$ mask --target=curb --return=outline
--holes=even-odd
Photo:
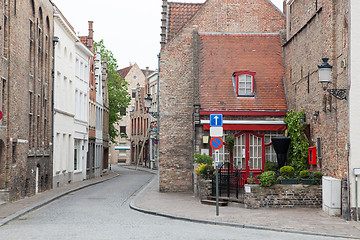
[[[0,221],[0,227],[1,227],[10,222],[24,215],[44,206],[64,196],[69,194],[83,189],[97,184],[105,182],[120,176],[120,174],[116,174],[116,175],[111,177],[107,179],[100,180],[96,182],[91,183],[72,189],[59,194],[52,197],[48,199],[38,203],[34,205],[21,210],[5,218]]]
[[[200,219],[185,217],[178,216],[166,213],[149,210],[137,207],[135,203],[137,199],[150,185],[155,179],[155,175],[152,180],[140,191],[136,195],[129,205],[131,209],[147,214],[158,216],[165,217],[172,219],[204,224],[223,226],[241,228],[261,230],[288,233],[292,233],[306,235],[318,236],[338,238],[355,239],[360,239],[360,237],[343,235],[330,234],[313,232],[303,231],[269,227],[253,225],[248,225],[236,223],[222,222],[216,222],[216,221]]]

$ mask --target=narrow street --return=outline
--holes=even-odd
[[[17,220],[0,228],[0,239],[82,239],[197,239],[291,239],[295,240],[306,239],[335,239],[333,238],[319,237],[268,231],[243,229],[228,227],[224,227],[180,221],[145,214],[129,209],[129,203],[140,188],[152,179],[154,175],[144,172],[115,167],[112,169],[118,172],[120,176],[109,181],[85,189],[66,196],[31,213],[23,216]]]

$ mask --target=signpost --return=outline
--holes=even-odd
[[[223,146],[223,142],[221,138],[219,137],[214,137],[210,140],[210,144],[213,149],[215,149],[215,161],[216,179],[216,216],[219,216],[219,184],[218,173],[219,155],[219,149]]]
[[[223,145],[223,141],[221,137],[223,136],[223,115],[221,114],[210,114],[210,134],[211,138],[210,143],[211,148],[215,150],[215,161],[214,163],[216,171],[216,216],[219,216],[219,183],[218,174],[219,154],[219,150]]]

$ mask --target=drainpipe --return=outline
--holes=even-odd
[[[160,159],[159,152],[160,140],[159,136],[160,122],[160,116],[159,105],[160,101],[159,97],[160,89],[160,56],[161,56],[159,52],[158,57],[158,71],[157,88],[157,130],[156,134],[157,138],[157,159],[156,166],[159,171],[159,157]]]
[[[52,146],[51,155],[52,157],[51,161],[53,161],[54,155],[54,126],[55,114],[54,105],[54,101],[55,93],[54,95],[55,85],[55,58],[56,60],[55,53],[55,47],[56,45],[59,41],[59,37],[55,36],[53,36],[53,62],[52,79],[52,101],[51,105],[52,117],[52,131],[51,129],[52,135]],[[53,184],[53,180],[51,184],[51,185]],[[52,188],[54,187],[53,185]]]

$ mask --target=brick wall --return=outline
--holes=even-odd
[[[208,0],[190,21],[180,31],[175,38],[166,44],[161,50],[160,69],[160,84],[161,88],[160,97],[160,160],[159,164],[160,180],[160,191],[192,191],[192,162],[194,151],[194,121],[193,117],[194,109],[194,84],[193,61],[193,31],[196,30],[200,32],[226,32],[233,33],[244,32],[253,33],[276,32],[285,27],[285,19],[282,13],[275,8],[272,4],[267,1],[262,0],[246,1],[234,1]]]
[[[333,66],[332,83],[328,88],[344,88],[349,89],[348,76],[348,67],[342,63],[348,58],[348,1],[333,1],[325,0],[321,1],[309,0],[296,1],[288,8],[287,25],[288,32],[286,41],[284,45],[285,69],[285,83],[288,100],[289,109],[306,110],[306,121],[310,124],[311,134],[310,138],[311,146],[317,146],[317,139],[320,138],[322,158],[319,158],[317,167],[326,175],[342,179],[347,176],[348,125],[348,100],[338,100],[323,90],[318,82],[318,66],[322,62],[321,58],[328,57],[329,63]],[[318,112],[319,116],[315,116]]]
[[[290,208],[297,207],[320,208],[322,205],[322,190],[321,186],[314,185],[314,186],[296,184],[298,185],[284,185],[278,184],[267,188],[261,187],[258,185],[247,185],[251,190],[251,192],[245,193],[244,203],[246,208],[251,208],[249,209],[265,207],[274,208]]]
[[[11,200],[35,194],[35,176],[36,168],[39,167],[39,192],[51,188],[52,178],[52,94],[53,44],[52,40],[53,34],[53,6],[49,0],[26,1],[21,4],[15,4],[13,0],[2,1],[1,7],[5,9],[7,18],[6,35],[2,35],[1,42],[5,42],[4,48],[0,45],[2,55],[1,60],[1,73],[2,83],[6,84],[5,88],[1,88],[4,93],[2,101],[2,110],[5,116],[1,124],[2,131],[0,137],[5,146],[1,149],[0,176],[0,188],[9,190]]]

